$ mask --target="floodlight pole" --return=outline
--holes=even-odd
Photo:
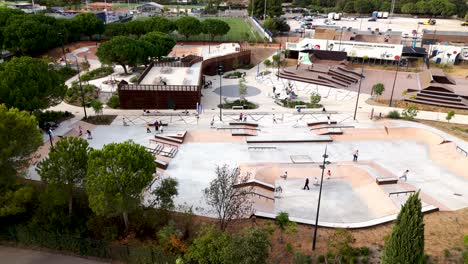
[[[364,63],[364,59],[363,58],[362,64],[360,80],[358,88],[358,92],[356,102],[354,114],[353,120],[356,120],[357,111],[359,99],[361,87],[363,76]]]
[[[316,246],[316,242],[318,226],[319,212],[320,208],[321,198],[322,189],[323,179],[325,168],[326,163],[327,163],[326,159],[328,158],[327,151],[327,147],[326,145],[325,151],[322,157],[323,157],[323,162],[320,166],[322,170],[321,177],[319,193],[317,209],[315,225],[314,230],[313,243],[312,250],[315,250]]]
[[[223,108],[222,101],[222,75],[219,75],[220,83],[220,94],[219,101],[220,107],[219,105],[220,111],[220,121],[222,121],[222,106]]]
[[[80,69],[78,59],[76,55],[73,55],[75,59],[77,65],[78,71],[78,78],[80,89],[82,102],[85,118],[86,119],[87,119],[87,115],[85,101],[84,93],[81,80]]]
[[[393,106],[392,105],[392,103],[394,91],[395,86],[397,77],[400,64],[400,58],[397,63],[397,67],[394,79],[391,95],[389,103],[389,107]]]

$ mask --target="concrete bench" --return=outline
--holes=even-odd
[[[167,141],[181,144],[183,143],[183,140],[177,138],[171,137],[160,135],[155,135],[155,138],[158,139]]]
[[[182,140],[183,141],[185,137],[187,132],[185,131],[181,132],[175,133],[168,133],[164,135],[167,137],[169,137]]]
[[[245,108],[242,106],[232,106],[232,110],[242,110]]]
[[[295,109],[305,109],[308,107],[305,105],[295,105]]]
[[[398,183],[398,179],[393,177],[386,177],[384,178],[376,178],[376,183],[379,185],[392,184],[396,184]]]
[[[328,125],[329,122],[327,121],[319,121],[317,122],[307,123],[307,126],[310,126],[308,127],[313,126],[324,125]],[[337,124],[337,121],[330,121],[330,124]]]
[[[156,159],[155,162],[156,167],[161,169],[165,169],[163,170],[167,169],[168,165],[169,165],[168,163],[161,160]]]
[[[229,125],[234,126],[245,126],[258,127],[258,124],[257,123],[245,122],[230,122]]]

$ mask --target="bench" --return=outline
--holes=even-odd
[[[164,140],[176,143],[182,144],[183,142],[183,140],[176,138],[167,136],[159,135],[155,135],[156,140],[157,139]]]
[[[164,169],[164,170],[167,169],[168,165],[169,165],[168,163],[161,160],[155,159],[155,164],[157,168]]]
[[[387,177],[385,178],[376,178],[376,182],[378,185],[393,184],[397,184],[398,180],[397,178],[391,177]]]
[[[242,106],[232,106],[232,110],[242,110],[245,108]]]
[[[230,122],[229,125],[234,126],[245,126],[258,127],[258,124],[257,123],[243,122]]]
[[[277,148],[273,146],[250,146],[248,147],[249,151],[251,149],[263,149],[276,150]]]
[[[307,123],[307,126],[311,127],[310,126],[324,125],[328,125],[329,122],[327,121],[319,121],[317,122]],[[330,121],[330,124],[334,124],[333,125],[337,124],[337,121]]]
[[[187,132],[185,131],[177,133],[175,133],[165,134],[166,137],[169,137],[181,140],[183,141],[185,137]]]
[[[304,109],[308,107],[305,105],[295,105],[295,109]]]

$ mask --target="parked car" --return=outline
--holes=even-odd
[[[461,23],[461,26],[468,26],[468,21],[464,21],[466,22]]]

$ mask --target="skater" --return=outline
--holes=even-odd
[[[324,108],[323,106],[322,112],[326,112],[325,106]]]
[[[327,179],[330,179],[331,177],[331,170],[328,170],[326,174],[327,175]]]
[[[239,121],[242,121],[243,119],[243,113],[240,113],[239,117]]]
[[[307,190],[311,190],[309,188],[309,180],[310,179],[306,178],[304,187],[303,188],[304,191],[307,187]]]
[[[78,136],[81,137],[83,135],[83,131],[81,126],[79,126],[79,132]]]
[[[273,123],[276,124],[277,124],[276,118],[274,113],[273,115]]]
[[[277,87],[273,86],[273,95],[277,94],[276,93],[276,88]]]
[[[244,115],[243,120],[243,122],[247,122],[247,115]]]
[[[157,119],[154,123],[155,131],[159,131],[159,123]]]
[[[214,128],[214,118],[213,118],[210,123],[210,127],[213,128]]]
[[[320,185],[318,181],[318,179],[316,176],[314,179],[314,186],[319,186]]]
[[[150,127],[149,124],[146,124],[146,131],[147,133],[151,133]]]
[[[86,131],[87,135],[87,139],[92,139],[91,131],[89,130]]]
[[[128,124],[125,119],[126,118],[122,118],[123,126],[128,126]],[[89,130],[88,129],[88,131],[89,131]]]
[[[409,170],[406,170],[403,175],[399,177],[399,180],[402,179],[406,180],[404,181],[406,182],[407,181],[407,177],[409,172]]]
[[[283,178],[285,181],[287,179],[288,173],[286,170],[284,173],[284,175],[281,175],[280,178]]]
[[[356,162],[357,162],[359,153],[360,152],[356,149],[354,153],[353,154],[353,161]]]
[[[331,115],[329,114],[327,115],[328,125],[331,125]]]

